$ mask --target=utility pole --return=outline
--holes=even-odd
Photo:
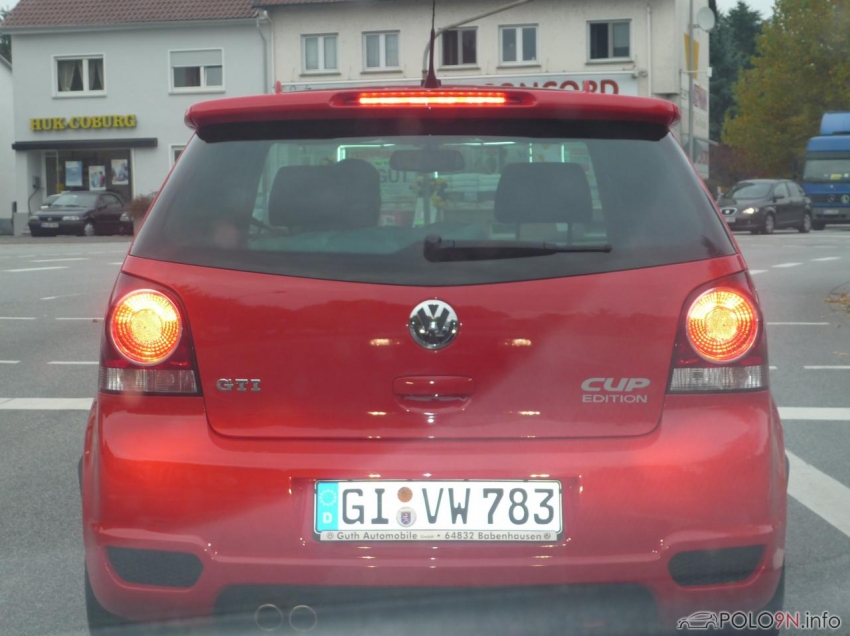
[[[695,77],[696,72],[694,54],[694,0],[690,0],[689,5],[688,38],[688,71],[689,85],[688,98],[689,102],[688,113],[688,158],[694,163],[694,99]]]

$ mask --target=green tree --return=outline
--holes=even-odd
[[[0,35],[0,55],[11,61],[12,56],[11,51],[11,37],[7,35]],[[5,19],[9,12],[7,9],[0,9],[0,24]]]
[[[710,81],[710,138],[716,140],[720,139],[724,119],[727,112],[734,107],[734,87],[741,69],[752,67],[750,61],[756,50],[756,38],[762,28],[762,18],[760,12],[751,9],[744,1],[740,0],[728,13],[718,12],[716,28],[711,32],[710,41],[709,63],[712,69],[712,77]]]
[[[752,67],[741,71],[734,89],[734,110],[727,111],[723,128],[723,141],[733,147],[739,168],[751,176],[792,176],[794,163],[802,157],[807,139],[817,134],[822,113],[831,110],[850,110],[850,0],[776,0],[773,17],[756,39],[756,54],[752,59]]]

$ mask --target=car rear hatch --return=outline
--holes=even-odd
[[[678,319],[685,298],[695,286],[720,271],[735,271],[736,258],[722,266],[684,265],[556,279],[464,287],[402,287],[310,280],[253,273],[208,270],[191,266],[141,267],[133,260],[128,270],[156,278],[176,291],[184,302],[193,332],[205,403],[211,427],[222,434],[234,436],[325,438],[537,438],[630,436],[648,433],[658,424],[664,401]],[[436,298],[453,306],[461,324],[454,342],[434,352],[417,344],[407,328],[412,309],[422,301]]]
[[[201,110],[187,116],[199,129],[162,193],[131,252],[124,271],[169,287],[183,304],[191,330],[209,423],[219,434],[236,437],[359,439],[501,439],[634,436],[651,432],[661,417],[682,304],[697,285],[742,269],[742,263],[686,160],[659,118],[666,107],[653,100],[612,101],[602,96],[554,96],[517,92],[517,103],[531,99],[544,119],[534,123],[480,107],[410,114],[354,110],[341,117],[338,106],[351,96],[313,94],[311,114],[301,95],[265,108],[231,99],[232,108]],[[440,330],[446,310],[457,314],[456,336]],[[432,340],[414,334],[418,307]],[[427,253],[436,236],[446,250],[437,256]],[[327,101],[328,120],[310,121]],[[445,152],[461,163],[449,170]],[[294,109],[286,118],[281,103]]]

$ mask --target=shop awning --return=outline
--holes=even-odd
[[[125,139],[104,139],[82,140],[40,141],[20,141],[12,143],[12,149],[18,151],[41,150],[87,150],[129,148],[152,148],[158,146],[158,138],[129,138]]]

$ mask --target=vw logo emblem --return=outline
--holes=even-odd
[[[415,342],[426,349],[435,350],[440,349],[450,344],[458,333],[459,323],[457,315],[451,306],[444,302],[436,299],[425,301],[419,304],[412,310],[409,320],[409,330]]]

